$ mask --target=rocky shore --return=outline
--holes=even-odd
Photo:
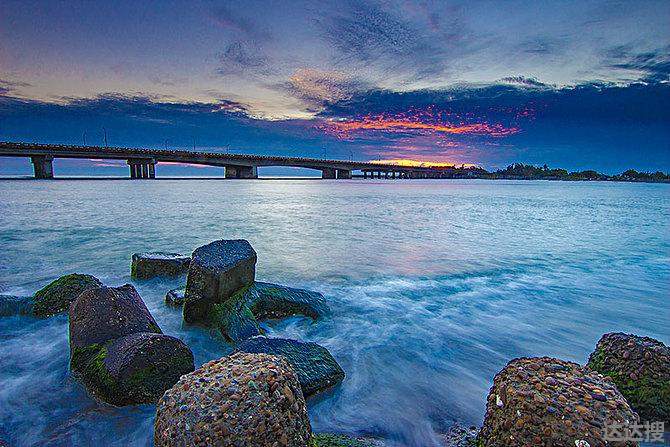
[[[209,361],[196,369],[191,349],[177,338],[164,334],[132,284],[109,288],[93,276],[74,273],[58,278],[30,297],[0,295],[0,316],[19,315],[43,319],[67,311],[69,324],[70,370],[94,399],[117,406],[157,403],[154,433],[155,446],[219,446],[371,447],[385,445],[380,440],[329,433],[312,433],[306,404],[308,399],[338,385],[345,379],[345,372],[324,346],[297,340],[265,337],[261,321],[300,315],[317,322],[330,313],[325,297],[317,292],[255,281],[256,252],[246,240],[218,240],[196,249],[191,256],[160,252],[133,254],[130,275],[138,281],[159,276],[185,276],[185,286],[166,292],[166,305],[182,308],[184,324],[211,327],[215,338],[233,350],[229,355]],[[563,446],[590,447],[639,445],[636,439],[611,438],[608,427],[635,427],[644,422],[664,422],[668,427],[670,411],[670,348],[660,341],[632,334],[610,333],[602,336],[585,365],[548,357],[514,358],[496,375],[488,395],[482,427],[463,427],[457,424],[440,437],[445,447],[488,447]]]

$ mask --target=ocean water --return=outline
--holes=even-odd
[[[180,312],[163,305],[165,292],[185,279],[137,281],[129,279],[131,253],[156,249],[189,253],[196,247],[218,238],[247,238],[258,252],[257,279],[321,291],[332,307],[332,315],[316,324],[298,317],[265,325],[269,334],[317,342],[329,349],[348,374],[341,386],[307,403],[314,430],[376,436],[400,446],[434,446],[451,423],[478,424],[483,420],[486,396],[495,373],[514,357],[547,355],[584,363],[601,334],[611,331],[632,332],[670,342],[670,185],[524,181],[326,181],[304,180],[243,181],[187,180],[129,181],[0,181],[0,293],[30,294],[63,273],[93,273],[109,286],[132,282],[165,332],[183,339],[194,351],[197,365],[226,354],[232,348],[207,330],[182,326]],[[58,445],[151,446],[154,406],[115,408],[95,402],[68,373],[67,316],[43,320],[21,317],[0,318],[0,437],[17,446]]]

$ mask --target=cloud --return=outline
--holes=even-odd
[[[519,85],[527,87],[549,87],[549,85],[539,81],[535,78],[531,78],[522,76],[511,76],[500,79],[500,82],[515,85]]]
[[[442,73],[446,64],[444,40],[440,41],[443,36],[432,35],[430,31],[438,28],[438,15],[433,12],[417,19],[421,22],[405,20],[396,14],[397,9],[373,2],[365,2],[344,1],[339,9],[320,21],[324,39],[332,45],[337,55],[334,61],[335,66],[350,66],[354,63],[357,68],[366,70],[374,66],[381,78],[388,76],[407,76],[413,80]]]
[[[284,92],[302,101],[306,106],[308,112],[319,112],[330,104],[349,99],[356,93],[369,89],[368,84],[342,72],[336,71],[326,71],[308,68],[300,68],[295,71],[285,83],[276,84],[271,86],[274,90]]]
[[[13,81],[5,79],[0,79],[0,95],[6,95],[12,93],[16,93],[19,88],[25,87],[29,87],[32,85],[26,82],[18,81]]]
[[[228,45],[225,50],[218,54],[218,57],[220,65],[216,71],[219,75],[243,75],[247,74],[258,75],[271,75],[274,71],[270,59],[265,53],[259,44],[253,41],[238,40]]]
[[[606,60],[605,65],[610,68],[641,73],[640,81],[648,82],[666,82],[670,81],[670,45],[650,51],[642,52],[635,52],[631,45],[623,45],[610,49],[605,55]]]

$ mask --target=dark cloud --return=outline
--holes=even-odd
[[[609,68],[638,71],[645,74],[640,80],[648,82],[665,82],[670,81],[670,45],[653,51],[641,52],[635,52],[632,46],[618,46],[608,51],[606,55],[606,66]]]

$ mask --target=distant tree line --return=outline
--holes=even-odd
[[[473,166],[463,166],[453,168],[453,178],[477,178],[502,179],[547,180],[597,181],[620,181],[643,182],[670,182],[670,175],[659,171],[653,173],[649,172],[641,172],[631,169],[617,175],[608,175],[600,173],[594,170],[589,170],[569,172],[567,170],[558,168],[550,168],[546,165],[539,167],[527,164],[517,163],[513,163],[505,168],[492,172],[487,171],[481,167]]]

